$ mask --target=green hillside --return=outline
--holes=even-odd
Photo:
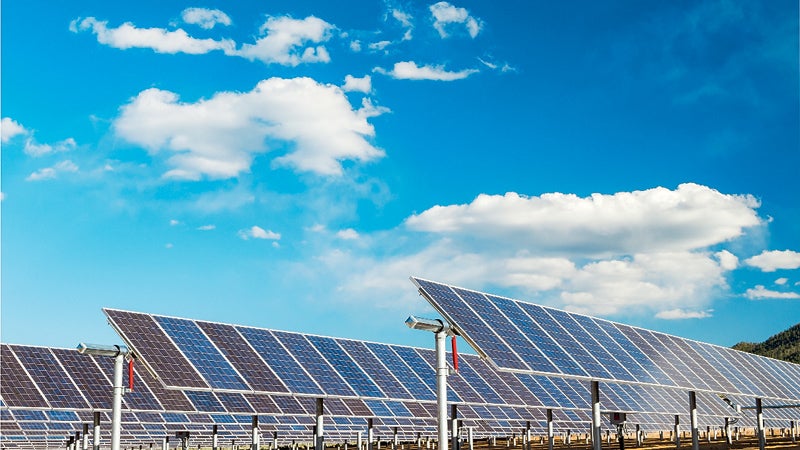
[[[800,322],[798,324],[769,338],[761,343],[740,342],[733,346],[734,349],[774,358],[800,364]]]

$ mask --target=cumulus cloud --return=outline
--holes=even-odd
[[[368,162],[382,157],[385,153],[367,141],[376,133],[367,119],[386,112],[385,108],[375,107],[365,98],[360,109],[354,110],[341,89],[336,86],[321,84],[309,78],[282,79],[272,78],[260,82],[250,93],[220,92],[210,98],[191,103],[181,102],[175,93],[154,88],[143,91],[121,108],[121,113],[114,123],[116,133],[131,143],[142,146],[154,155],[164,153],[168,155],[167,164],[172,168],[163,175],[167,178],[195,180],[205,177],[216,179],[231,178],[249,170],[254,156],[271,150],[269,143],[289,143],[285,154],[273,160],[274,164],[290,167],[298,171],[336,177],[343,173],[342,161]]]
[[[17,136],[23,136],[29,133],[24,127],[14,120],[8,117],[3,117],[0,123],[0,141],[3,143],[7,143],[12,139]]]
[[[788,281],[788,278],[782,277],[777,279],[773,282],[777,285],[786,285]]]
[[[737,268],[739,263],[738,258],[733,254],[727,250],[723,250],[716,253],[715,254],[722,268],[729,271]]]
[[[373,299],[384,295],[396,304],[415,304],[415,295],[402,295],[405,280],[396,278],[398,273],[413,274],[475,289],[489,288],[510,295],[583,313],[605,315],[651,315],[666,319],[701,318],[710,313],[709,304],[720,293],[729,290],[724,274],[736,266],[738,258],[727,250],[709,251],[743,235],[747,229],[764,224],[755,212],[759,205],[751,196],[723,194],[705,186],[685,183],[672,190],[663,188],[585,197],[563,194],[546,194],[536,197],[508,194],[501,196],[482,195],[466,205],[436,206],[406,219],[404,227],[379,236],[360,236],[366,242],[394,242],[390,256],[380,259],[350,251],[332,250],[319,258],[325,269],[342,276],[341,292],[353,298]],[[400,242],[409,242],[409,247],[394,248]]]
[[[273,63],[291,66],[296,66],[301,63],[330,62],[330,55],[325,47],[317,44],[329,40],[334,26],[312,15],[304,19],[300,20],[289,17],[269,17],[259,30],[262,36],[253,44],[244,44],[235,54],[253,60],[258,60],[268,64]]]
[[[800,299],[800,294],[793,292],[781,292],[767,289],[762,285],[758,285],[754,288],[749,288],[746,292],[744,296],[752,300],[773,299]]]
[[[270,230],[266,230],[258,226],[252,226],[251,228],[239,231],[239,237],[245,240],[253,239],[270,240],[277,241],[281,239],[280,233],[277,233]]]
[[[393,42],[386,40],[372,43],[371,42],[368,46],[370,50],[375,51],[382,51],[387,47]]]
[[[780,269],[795,269],[800,268],[800,252],[790,250],[778,251],[769,251],[765,250],[760,254],[747,259],[744,261],[747,265],[759,268],[764,272],[774,272]]]
[[[207,224],[209,225],[203,225],[198,227],[197,230],[202,231],[211,231],[216,229],[216,226],[212,224]]]
[[[361,78],[357,78],[349,74],[345,76],[345,83],[341,88],[346,92],[358,92],[367,93],[371,92],[372,88],[371,82],[371,78],[368,74]]]
[[[713,310],[699,311],[692,311],[678,308],[657,313],[655,317],[662,319],[670,320],[683,319],[698,319],[711,317]]]
[[[184,9],[181,15],[184,22],[190,24],[194,24],[208,30],[212,29],[217,25],[229,26],[232,22],[229,16],[222,11],[217,9],[211,9],[194,7]]]
[[[182,29],[171,31],[161,28],[139,28],[131,23],[127,22],[115,28],[108,26],[108,21],[100,21],[93,17],[73,21],[70,26],[72,32],[90,31],[95,34],[99,43],[118,49],[147,48],[159,53],[173,54],[177,53],[202,54],[217,50],[230,54],[235,50],[235,43],[231,40],[198,39],[190,36]]]
[[[61,173],[73,173],[79,170],[78,166],[70,160],[66,160],[60,162],[53,166],[41,169],[30,174],[26,179],[28,181],[41,181],[55,178]]]
[[[347,228],[349,229],[344,229],[337,232],[336,236],[340,239],[345,240],[355,240],[359,238],[359,233],[355,230],[351,228]]]
[[[475,38],[483,27],[482,22],[478,19],[474,17],[464,8],[456,7],[445,1],[441,1],[430,6],[429,8],[434,20],[433,26],[439,33],[442,38],[446,38],[450,36],[447,30],[451,24],[459,24],[464,26],[471,37]]]
[[[53,153],[73,151],[77,146],[76,141],[72,138],[68,138],[52,145],[48,144],[39,144],[30,138],[26,140],[24,151],[28,156],[38,157]]]
[[[374,69],[375,72],[387,75],[397,79],[420,80],[452,81],[466,78],[471,75],[478,72],[478,70],[472,69],[467,69],[456,72],[448,71],[442,65],[433,65],[419,66],[413,61],[405,61],[395,63],[393,69],[389,71],[379,67]]]

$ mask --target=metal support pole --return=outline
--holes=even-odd
[[[601,435],[601,425],[600,406],[599,385],[599,381],[591,381],[592,419],[592,445],[594,450],[602,450]]]
[[[699,450],[699,439],[698,420],[697,416],[696,395],[695,391],[689,391],[689,400],[690,416],[692,439],[692,446],[693,450]]]
[[[368,418],[367,443],[367,450],[373,450],[373,420],[372,418]]]
[[[451,446],[452,450],[459,450],[460,445],[459,441],[459,437],[458,414],[457,405],[453,404],[451,407],[451,436],[452,442]]]
[[[212,425],[212,450],[218,450],[218,425]]]
[[[164,437],[163,441],[162,442],[162,450],[168,450],[169,446],[169,437]]]
[[[526,421],[526,427],[525,431],[526,439],[526,445],[525,450],[531,450],[531,440],[530,425],[530,421]]]
[[[436,376],[437,403],[438,435],[437,450],[448,450],[447,435],[447,382],[448,368],[446,362],[446,346],[447,330],[443,329],[435,333],[435,345],[437,361]]]
[[[553,450],[554,439],[553,428],[553,416],[552,409],[546,409],[547,426],[548,446],[548,450]]]
[[[316,435],[315,450],[324,450],[324,414],[323,399],[319,397],[316,401]]]
[[[126,353],[121,351],[114,357],[114,382],[113,391],[112,416],[111,450],[120,450],[121,413],[121,406],[123,391],[123,365]]]
[[[278,448],[278,432],[276,431],[274,432],[273,433],[273,437],[272,448],[273,450],[277,450]]]
[[[393,427],[393,429],[392,450],[398,450],[398,429],[397,427]]]
[[[363,450],[362,447],[362,432],[358,432],[357,435],[357,450]]]
[[[796,423],[793,419],[790,423],[791,429],[791,441],[792,443],[796,443]]]
[[[727,416],[725,419],[724,427],[724,431],[726,439],[727,444],[732,444],[732,439],[730,427],[730,420]]]
[[[82,441],[81,448],[83,450],[88,450],[88,443],[89,425],[85,423],[84,422],[83,427]]]
[[[470,450],[474,450],[473,435],[473,427],[471,426],[467,428],[468,434],[468,449]]]
[[[100,429],[100,412],[93,412],[93,450],[100,450],[101,437],[100,434],[101,430]]]
[[[253,415],[251,425],[252,433],[251,450],[259,450],[260,446],[260,437],[258,419],[258,415]]]
[[[674,432],[674,437],[677,449],[680,449],[681,442],[680,441],[680,417],[679,415],[675,415]]]
[[[764,431],[763,415],[762,406],[762,402],[761,398],[756,398],[756,404],[757,426],[757,436],[758,440],[759,450],[764,450],[766,442]]]

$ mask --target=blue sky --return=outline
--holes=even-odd
[[[394,343],[430,346],[429,337],[404,328],[407,314],[433,314],[407,278],[412,275],[590,314],[717,344],[763,339],[800,321],[800,120],[798,96],[798,5],[790,1],[434,2],[356,1],[343,6],[335,2],[138,2],[135,8],[108,1],[62,2],[4,1],[2,15],[2,342],[70,347],[80,342],[117,342],[99,309],[106,307]]]

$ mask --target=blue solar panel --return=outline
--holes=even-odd
[[[336,340],[355,361],[361,369],[365,371],[368,376],[378,384],[388,397],[398,399],[412,399],[411,395],[387,368],[367,347],[364,342],[345,340]],[[395,354],[394,359],[399,359]]]
[[[475,390],[479,396],[481,402],[499,404],[506,403],[485,380],[484,381],[472,367],[466,362],[466,358],[461,358],[464,364],[460,364],[458,373],[450,376],[453,377],[457,376],[464,380],[467,384]]]
[[[226,412],[225,406],[223,406],[212,392],[202,391],[185,391],[186,395],[199,411],[214,412]]]
[[[421,288],[430,295],[434,296],[446,310],[458,311],[460,320],[459,326],[464,328],[465,333],[473,338],[480,348],[492,349],[493,359],[498,366],[516,369],[527,370],[528,368],[525,364],[492,330],[477,314],[473,312],[465,302],[448,287],[434,283],[430,283],[423,280],[417,280]]]
[[[346,384],[342,378],[314,349],[305,336],[299,334],[275,331],[274,334],[286,347],[299,362],[322,388],[327,395],[348,396],[354,396],[355,394],[351,388]]]
[[[436,392],[435,372],[432,369],[431,365],[426,362],[414,349],[407,347],[393,347],[393,349],[400,357],[403,361],[428,387],[432,392]],[[462,402],[461,398],[448,386],[448,401],[457,402]]]
[[[47,421],[48,419],[44,411],[32,410],[15,410],[14,414],[18,421]]]
[[[594,323],[605,331],[611,339],[617,343],[622,348],[653,377],[658,384],[673,386],[677,385],[675,381],[667,375],[661,367],[656,363],[635,344],[629,337],[620,330],[632,330],[632,328],[623,326],[617,327],[610,322],[598,319],[594,319]],[[641,341],[641,338],[633,331],[632,335]]]
[[[269,361],[271,367],[277,375],[292,392],[307,394],[321,395],[323,392],[309,375],[268,330],[257,329],[253,328],[239,327],[238,330],[265,361]]]
[[[162,327],[205,379],[212,388],[242,390],[250,389],[235,370],[214,345],[208,339],[194,322],[189,320],[156,316],[155,318]],[[190,370],[187,366],[184,370]]]
[[[386,397],[379,387],[368,377],[364,371],[337,343],[334,339],[315,336],[308,336],[308,339],[315,347],[346,381],[349,385],[359,396],[366,397]]]
[[[384,344],[370,343],[366,343],[367,348],[373,353],[402,384],[416,400],[436,400],[435,388],[432,390],[426,382],[418,376],[414,370],[410,370],[410,368],[400,356],[389,346]]]
[[[74,411],[62,411],[55,410],[51,411],[47,411],[48,420],[55,421],[77,422],[79,419],[77,415]]]
[[[460,359],[460,370],[463,374],[464,368],[470,369],[475,371],[477,376],[485,380],[485,384],[499,396],[497,401],[491,403],[500,403],[520,405],[525,404],[523,400],[507,385],[505,381],[480,358],[463,355]],[[482,394],[486,399],[492,398],[492,394]],[[467,377],[469,382],[471,382],[472,377]],[[524,389],[520,384],[520,388]]]

